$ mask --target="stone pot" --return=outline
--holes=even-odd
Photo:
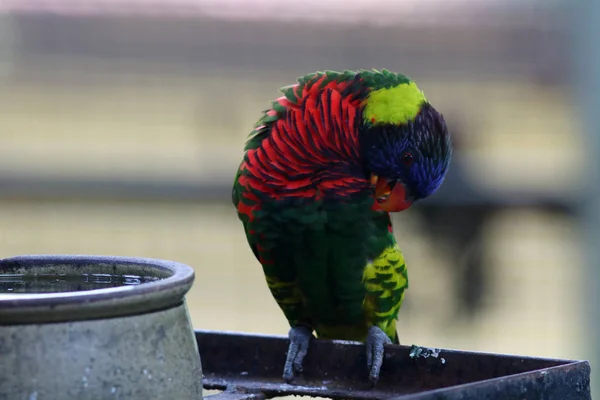
[[[188,266],[170,261],[140,258],[60,255],[32,255],[0,259],[0,399],[21,400],[100,399],[172,399],[182,400],[202,398],[202,369],[196,341],[184,297],[192,285],[195,272]]]

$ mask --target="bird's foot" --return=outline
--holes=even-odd
[[[289,335],[290,342],[283,374],[284,379],[288,384],[292,381],[296,373],[301,373],[303,369],[302,363],[307,353],[311,338],[313,338],[311,329],[305,326],[298,326],[290,328]]]
[[[366,343],[367,359],[367,364],[369,371],[369,380],[373,386],[378,382],[381,367],[383,362],[384,354],[384,345],[392,343],[389,337],[384,333],[382,329],[376,326],[369,327]]]

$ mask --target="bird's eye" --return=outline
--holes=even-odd
[[[402,156],[402,160],[405,165],[409,165],[412,164],[413,160],[413,156],[412,153],[408,152],[404,152]]]

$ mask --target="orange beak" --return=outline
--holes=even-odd
[[[378,204],[381,209],[387,212],[397,212],[402,211],[408,208],[412,205],[412,201],[408,196],[407,190],[403,184],[398,181],[391,181],[385,178],[381,178],[372,173],[370,181],[374,187],[375,197]]]

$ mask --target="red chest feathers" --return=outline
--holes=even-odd
[[[358,123],[357,101],[341,97],[339,87],[326,87],[314,92],[301,93],[295,104],[284,97],[277,100],[286,110],[269,126],[256,128],[271,129],[258,148],[248,150],[241,168],[239,183],[248,189],[253,189],[277,198],[292,196],[318,198],[330,192],[340,195],[351,194],[363,190],[368,183],[365,177],[360,174],[360,157],[357,130]]]

